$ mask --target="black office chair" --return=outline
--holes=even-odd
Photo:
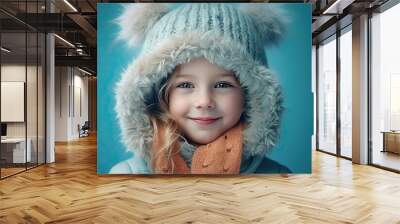
[[[89,121],[85,121],[84,126],[83,124],[80,128],[80,126],[78,123],[79,137],[79,138],[82,137],[87,137],[89,134],[90,124],[89,126]]]

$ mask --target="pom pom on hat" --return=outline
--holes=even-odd
[[[282,39],[286,32],[286,27],[288,22],[286,18],[288,17],[284,15],[284,10],[278,7],[274,6],[275,7],[267,6],[261,6],[256,3],[252,4],[249,4],[241,8],[241,11],[245,13],[250,16],[253,20],[255,24],[265,46],[269,46],[273,45],[278,44],[281,39]]]
[[[118,23],[121,29],[119,35],[119,39],[126,40],[129,46],[135,47],[141,44],[145,37],[147,33],[160,18],[171,10],[164,4],[144,3],[142,4],[129,4],[127,7],[126,5],[122,15],[118,17],[116,22]]]

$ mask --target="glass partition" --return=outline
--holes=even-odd
[[[1,55],[0,59],[1,103],[1,123],[2,137],[0,147],[0,178],[4,178],[36,166],[45,163],[45,68],[45,60],[46,56],[45,47],[46,42],[44,33],[14,18],[12,14],[6,14],[0,11],[0,37]],[[0,7],[5,6],[11,9],[15,9],[16,16],[23,16],[25,12],[32,13],[38,13],[43,12],[44,1],[0,1]]]
[[[26,170],[26,161],[30,162],[31,152],[26,150],[26,102],[26,81],[27,69],[26,62],[27,58],[26,43],[26,32],[13,32],[7,33],[3,32],[1,35],[1,44],[3,49],[7,49],[7,51],[2,50],[1,63],[1,120],[3,132],[1,142],[1,148],[2,166],[1,175],[4,177]]]

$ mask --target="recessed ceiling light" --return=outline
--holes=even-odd
[[[4,47],[1,47],[1,51],[3,51],[7,53],[10,53],[12,51]]]
[[[353,3],[356,0],[336,0],[325,10],[324,11],[322,14],[326,15],[329,14],[342,14],[344,9]]]
[[[84,73],[90,76],[91,76],[93,75],[89,72],[78,67],[78,71],[79,70]]]
[[[60,36],[56,34],[53,35],[68,45],[74,48],[75,48],[75,45],[74,45],[65,39]]]
[[[64,0],[64,1],[73,11],[78,12],[78,10],[69,2],[67,1],[69,0]]]

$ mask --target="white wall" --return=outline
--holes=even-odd
[[[55,108],[56,131],[55,136],[55,141],[67,141],[79,138],[78,128],[78,124],[83,125],[88,119],[88,78],[81,72],[75,68],[69,67],[56,67],[56,75]]]
[[[66,67],[56,67],[55,70],[55,141],[64,141],[68,140],[68,115],[69,117],[68,110],[68,99],[69,101],[68,90],[69,83],[68,68]]]
[[[72,84],[73,88],[71,88],[72,94],[71,99],[71,115],[70,126],[71,128],[69,133],[72,139],[78,138],[79,133],[78,132],[78,125],[83,126],[84,122],[88,120],[88,78],[80,75],[82,74],[78,70],[74,69],[73,74],[74,79]]]

